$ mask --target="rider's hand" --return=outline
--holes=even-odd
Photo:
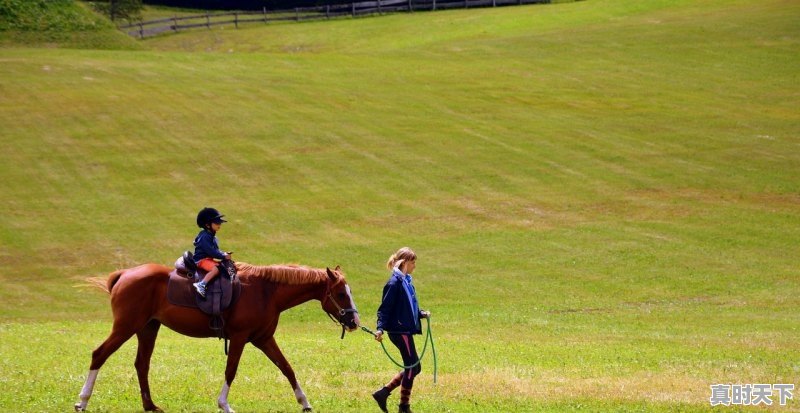
[[[430,318],[431,314],[431,312],[429,311],[421,311],[422,318]]]
[[[382,337],[384,333],[384,331],[382,330],[378,330],[375,334],[375,340],[379,342],[382,342]]]
[[[229,252],[225,254],[225,259],[227,260],[231,260],[231,252]]]

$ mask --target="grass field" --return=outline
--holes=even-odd
[[[0,48],[21,46],[42,48],[63,47],[91,49],[95,48],[128,50],[139,48],[135,41],[116,29],[114,24],[107,19],[92,12],[89,4],[70,0],[0,0]]]
[[[343,266],[365,323],[373,327],[388,255],[407,244],[420,254],[415,279],[423,308],[431,309],[439,359],[439,383],[433,384],[430,359],[416,382],[412,406],[419,412],[649,411],[749,411],[763,408],[709,407],[710,384],[800,383],[799,283],[800,233],[800,3],[788,0],[590,0],[566,4],[394,15],[374,18],[183,33],[139,42],[125,50],[85,41],[36,48],[7,33],[0,35],[0,134],[4,155],[0,167],[0,385],[2,410],[46,412],[71,410],[87,373],[91,351],[105,339],[111,324],[108,297],[84,280],[145,262],[170,263],[192,245],[195,213],[206,204],[219,208],[230,219],[219,235],[221,246],[244,262]],[[369,394],[389,379],[394,370],[374,340],[360,332],[344,339],[314,302],[285,312],[276,336],[317,412],[376,412]],[[151,381],[154,401],[167,411],[214,411],[225,368],[221,341],[184,338],[163,328],[153,358]],[[300,410],[282,374],[255,348],[247,347],[229,401],[238,412],[295,412]],[[103,366],[89,409],[95,412],[137,411],[141,406],[134,367],[135,341],[130,341]],[[800,411],[797,400],[769,411]]]

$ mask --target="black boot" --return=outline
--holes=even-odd
[[[406,404],[401,404],[400,403],[398,412],[401,413],[413,413],[411,409],[410,410],[410,405]]]
[[[382,387],[382,388],[372,394],[373,397],[377,403],[382,412],[388,413],[387,408],[387,400],[390,394],[390,392],[386,387]]]

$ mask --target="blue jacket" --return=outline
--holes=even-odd
[[[225,253],[219,249],[217,239],[213,233],[203,228],[194,240],[195,251],[193,257],[193,259],[196,263],[203,259],[208,258],[225,259]]]
[[[392,333],[415,334],[421,334],[421,325],[420,321],[422,312],[419,308],[414,286],[411,282],[411,277],[404,274],[397,269],[395,269],[383,289],[383,298],[377,312],[377,329]]]

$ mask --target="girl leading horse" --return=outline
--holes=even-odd
[[[281,265],[271,266],[256,266],[237,262],[238,275],[242,284],[241,295],[235,306],[225,312],[225,332],[230,342],[224,381],[217,401],[218,407],[226,413],[233,412],[228,402],[228,394],[234,379],[245,344],[249,342],[263,351],[287,378],[304,413],[313,410],[296,379],[294,372],[275,341],[274,336],[280,312],[314,299],[320,300],[324,311],[350,332],[356,330],[360,323],[351,291],[338,265],[334,270]],[[168,302],[166,291],[170,268],[155,264],[146,264],[134,268],[117,271],[109,275],[106,287],[111,296],[111,303],[114,320],[110,335],[93,353],[88,375],[75,406],[75,411],[85,411],[100,369],[109,357],[134,335],[139,339],[135,364],[141,391],[142,403],[145,411],[161,411],[151,399],[148,377],[151,357],[159,329],[162,324],[179,333],[193,337],[216,337],[216,333],[209,327],[208,317],[197,309],[176,306]]]

